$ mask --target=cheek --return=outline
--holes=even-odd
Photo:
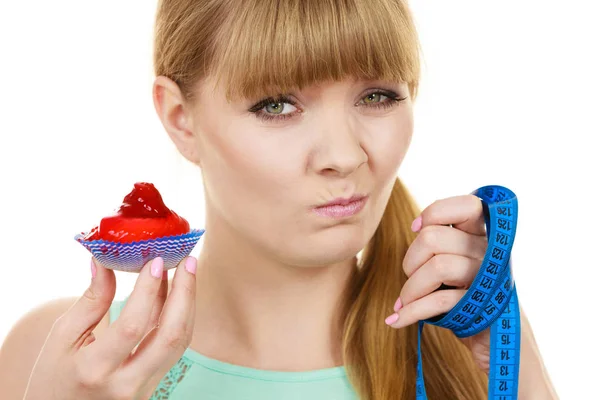
[[[394,120],[382,121],[379,127],[372,127],[368,151],[369,155],[371,171],[374,174],[375,184],[386,186],[392,184],[395,180],[399,169],[406,155],[412,139],[413,129],[413,118],[411,112],[399,114]]]
[[[296,186],[297,172],[289,154],[282,150],[286,146],[264,140],[252,140],[258,137],[259,133],[249,131],[246,123],[244,127],[221,129],[210,133],[205,148],[210,150],[203,157],[205,191],[213,204],[209,205],[218,209],[221,216],[250,235],[255,235],[255,232],[271,232],[275,229],[281,229],[284,224],[280,222],[286,210],[285,204],[293,197],[293,191]]]
[[[400,114],[390,121],[381,121],[376,130],[371,130],[369,146],[366,150],[369,154],[371,180],[372,178],[374,197],[371,212],[366,230],[371,234],[374,233],[384,213],[396,180],[398,176],[398,171],[406,155],[412,139],[413,129],[413,120],[411,111],[404,114]]]
[[[412,136],[412,115],[408,113],[389,120],[381,119],[377,126],[365,127],[364,147],[369,157],[369,167],[360,172],[357,176],[364,188],[373,190],[374,194],[369,216],[353,230],[348,227],[325,231],[319,229],[315,231],[314,222],[307,214],[307,203],[315,199],[306,193],[307,180],[302,174],[310,144],[296,138],[304,136],[283,135],[264,138],[265,132],[254,132],[248,129],[248,123],[236,127],[231,122],[227,126],[215,127],[205,135],[202,159],[204,182],[209,207],[215,208],[219,216],[238,229],[239,233],[283,261],[298,265],[318,264],[327,260],[333,262],[351,256],[365,245],[377,226],[384,210],[400,166],[409,146]],[[313,253],[307,252],[307,248],[313,248]]]

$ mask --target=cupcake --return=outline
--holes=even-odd
[[[164,269],[170,269],[176,267],[180,261],[189,255],[204,232],[204,230],[190,228],[188,221],[173,211],[166,207],[159,192],[152,183],[140,182],[134,184],[134,189],[126,195],[119,209],[112,215],[102,218],[99,224],[88,232],[82,232],[75,236],[76,240],[92,253],[98,262],[106,268],[129,272],[139,272],[148,261],[159,256],[164,259]]]

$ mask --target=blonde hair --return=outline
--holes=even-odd
[[[155,75],[168,77],[176,82],[187,101],[194,102],[197,85],[209,75],[225,83],[227,100],[273,96],[326,81],[334,81],[346,78],[390,80],[407,83],[412,99],[416,98],[420,76],[420,47],[412,16],[405,0],[159,0],[155,23],[154,62]],[[417,235],[408,228],[421,211],[401,180],[397,179],[382,219],[373,237],[363,252],[358,270],[354,273],[343,300],[343,356],[348,378],[362,400],[410,399],[416,397],[417,324],[401,329],[393,329],[383,323],[407,278],[402,268],[402,261],[409,246]],[[424,329],[422,352],[424,377],[428,396],[433,399],[487,399],[487,376],[475,364],[469,351],[450,331],[428,325]]]

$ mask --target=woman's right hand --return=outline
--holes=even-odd
[[[135,399],[146,396],[159,384],[160,380],[180,358],[190,343],[194,326],[196,281],[195,277],[196,261],[193,257],[187,257],[177,267],[170,292],[167,297],[167,281],[163,279],[163,260],[159,257],[147,263],[140,272],[133,290],[119,317],[96,339],[92,331],[110,309],[115,293],[114,272],[99,266],[90,286],[82,297],[64,314],[58,319],[50,331],[30,376],[24,400]]]

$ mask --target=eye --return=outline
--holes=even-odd
[[[284,108],[284,104],[289,104],[295,106],[297,103],[288,97],[283,95],[275,99],[271,97],[263,100],[248,110],[258,118],[267,122],[273,122],[286,120],[301,112],[300,111],[283,113]],[[379,109],[383,109],[392,107],[407,99],[409,97],[400,98],[395,92],[386,90],[375,90],[361,99],[365,103],[358,103],[363,107]],[[380,101],[382,96],[388,99],[382,102]],[[267,112],[262,110],[267,108]],[[269,111],[275,111],[271,114]]]
[[[392,91],[384,90],[377,90],[368,94],[362,99],[369,108],[383,109],[392,107],[397,105],[401,102],[407,99],[408,97],[399,98],[398,94]],[[388,98],[387,101],[380,102],[381,96]]]
[[[292,112],[283,114],[284,104],[289,104],[293,106],[297,104],[297,103],[288,97],[283,95],[275,99],[271,97],[265,99],[261,101],[253,107],[248,110],[253,113],[254,113],[256,117],[264,121],[283,120],[291,118],[295,114],[300,112]],[[274,111],[273,114],[262,111],[265,109]]]

